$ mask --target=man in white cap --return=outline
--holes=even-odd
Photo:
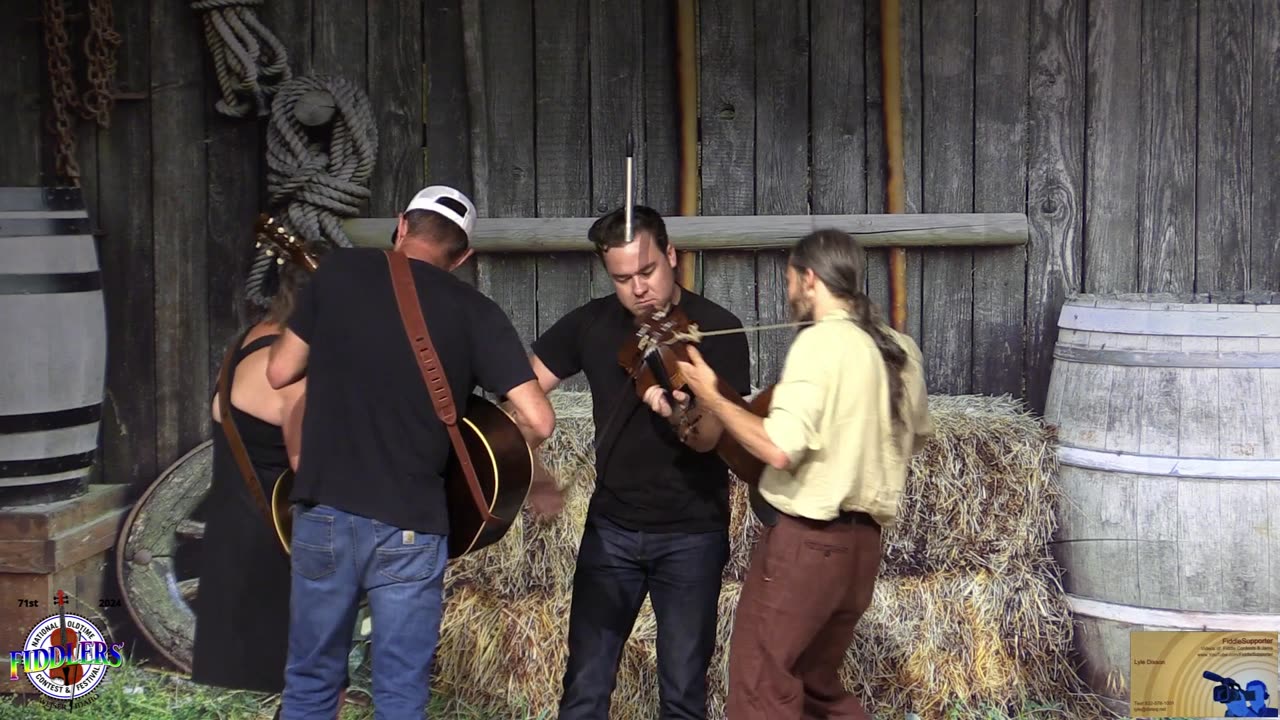
[[[288,658],[281,719],[335,718],[360,595],[367,592],[373,623],[374,698],[380,717],[422,718],[429,699],[429,673],[439,636],[449,525],[443,475],[451,448],[449,436],[434,407],[398,309],[387,257],[381,248],[346,248],[333,251],[298,297],[288,327],[272,348],[267,379],[278,388],[307,377],[306,409],[301,428],[301,453],[293,490],[292,576]],[[400,216],[394,251],[407,256],[428,331],[460,414],[476,385],[506,400],[529,444],[535,447],[552,434],[555,414],[537,381],[518,334],[499,305],[450,273],[469,257],[476,212],[469,198],[453,188],[432,185],[419,192]]]

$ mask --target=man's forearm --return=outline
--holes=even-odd
[[[509,415],[513,419],[524,439],[531,449],[535,450],[547,439],[519,412],[511,401],[507,400],[500,403],[499,407]]]
[[[787,470],[791,461],[786,454],[776,446],[765,430],[762,418],[756,415],[746,408],[716,393],[715,396],[702,401],[721,423],[723,427],[723,432],[727,432],[752,455],[776,469]]]

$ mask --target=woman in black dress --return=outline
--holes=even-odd
[[[212,404],[213,432],[213,478],[207,504],[200,585],[195,604],[196,618],[192,680],[206,685],[270,693],[283,692],[288,639],[290,588],[290,559],[249,494],[221,424],[220,397],[215,393]],[[291,311],[294,294],[309,274],[302,267],[288,263],[277,266],[277,290],[264,317],[236,339],[238,349],[230,358],[230,412],[268,503],[275,480],[291,465],[282,429],[305,393],[305,380],[275,391],[266,379],[269,346],[282,331]]]

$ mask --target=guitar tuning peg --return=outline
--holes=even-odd
[[[278,265],[282,265],[285,263],[285,259],[282,257],[278,257],[276,261]]]

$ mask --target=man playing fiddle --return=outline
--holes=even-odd
[[[854,635],[854,627],[871,602],[881,556],[881,530],[895,521],[910,459],[932,432],[920,350],[910,338],[880,323],[864,291],[865,252],[848,233],[823,229],[800,240],[791,252],[787,270],[788,298],[795,320],[814,324],[800,332],[789,350],[780,381],[774,388],[766,418],[761,418],[717,391],[716,372],[693,346],[687,350],[691,361],[676,363],[701,406],[720,420],[727,432],[766,465],[758,481],[759,495],[776,511],[755,549],[736,613],[730,648],[727,717],[731,720],[798,720],[802,718],[870,718],[856,698],[844,689],[838,674]]]
[[[742,328],[740,320],[725,309],[675,283],[676,256],[660,214],[648,207],[634,206],[632,237],[627,237],[624,209],[609,213],[594,223],[588,235],[612,280],[615,293],[590,301],[567,314],[534,342],[531,363],[545,393],[579,372],[585,373],[592,395],[597,447],[596,479],[577,559],[568,637],[569,654],[558,717],[562,720],[607,718],[621,653],[647,593],[657,622],[657,657],[662,718],[705,718],[706,674],[714,650],[722,573],[728,557],[729,490],[727,468],[713,451],[721,429],[710,415],[692,424],[692,433],[678,433],[673,424],[691,425],[680,408],[674,414],[661,388],[653,386],[641,401],[627,370],[619,363],[619,350],[634,337],[638,321],[677,307],[703,330]],[[746,337],[739,333],[708,338],[702,346],[706,357],[741,395],[750,393],[750,367]],[[670,397],[678,407],[689,397],[678,391]]]

